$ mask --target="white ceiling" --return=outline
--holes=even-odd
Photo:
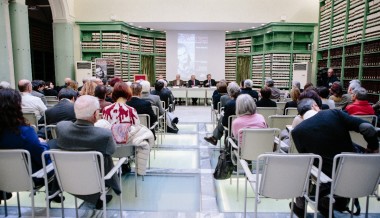
[[[164,31],[177,30],[199,30],[220,31],[236,31],[250,29],[253,27],[259,27],[263,24],[261,23],[227,23],[205,22],[199,23],[193,22],[135,22],[131,23],[128,24],[130,24],[137,27],[146,28],[150,28],[156,30]]]

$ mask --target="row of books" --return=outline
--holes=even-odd
[[[380,80],[380,66],[377,68],[365,68],[363,69],[363,73],[362,78],[365,79],[375,79]]]
[[[378,54],[368,54],[364,55],[363,60],[363,65],[366,66],[380,66],[380,53],[376,53]]]
[[[368,93],[376,94],[380,94],[380,82],[376,81],[362,81],[362,86],[366,89]]]

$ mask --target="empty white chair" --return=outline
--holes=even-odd
[[[87,195],[100,193],[100,197],[103,201],[103,217],[106,218],[106,198],[107,190],[105,186],[105,180],[111,179],[115,173],[119,172],[120,184],[121,184],[121,170],[119,169],[126,159],[127,158],[121,158],[113,168],[105,175],[103,154],[95,151],[71,151],[51,150],[43,152],[42,157],[46,155],[50,155],[55,171],[56,176],[61,190],[74,195]],[[119,197],[120,201],[120,217],[122,217],[122,185],[120,186],[121,192]],[[77,200],[75,196],[75,202],[76,214],[78,218]],[[47,213],[49,213],[48,205],[47,207]],[[43,160],[45,169],[46,164]]]
[[[278,110],[277,114],[283,114],[283,113],[285,106],[285,104],[288,102],[276,102]]]
[[[269,122],[268,125],[271,128],[277,128],[281,130],[285,129],[287,125],[291,125],[295,117],[295,115],[272,115],[268,117]]]
[[[329,217],[332,217],[333,210],[334,196],[335,195],[348,198],[352,198],[367,197],[367,213],[368,211],[368,201],[369,195],[374,193],[379,183],[380,179],[380,154],[366,154],[346,153],[334,156],[331,189],[329,197],[330,198],[329,205]],[[354,202],[352,199],[351,210],[353,210]]]
[[[289,107],[291,108],[286,108],[285,113],[287,115],[294,115],[294,116],[298,115],[298,111],[297,108],[293,108]]]
[[[253,174],[249,168],[247,162],[244,160],[240,160],[246,176],[245,189],[245,197],[244,216],[246,216],[247,194],[247,183],[248,181],[255,194],[255,204],[254,209],[255,217],[257,217],[259,198],[259,196],[263,196],[276,199],[292,199],[291,210],[291,217],[293,217],[293,199],[297,197],[305,197],[306,203],[310,202],[314,210],[314,218],[317,217],[319,186],[319,175],[321,171],[322,161],[321,157],[319,155],[309,154],[305,154],[301,155],[297,154],[279,154],[274,153],[270,154],[263,154],[258,157],[257,160],[256,174]],[[309,180],[313,166],[314,160],[318,160],[317,180],[316,189],[316,197],[312,200],[308,194]]]
[[[278,137],[280,130],[275,128],[253,129],[255,128],[247,128],[239,130],[238,144],[237,146],[232,138],[228,138],[228,141],[231,145],[231,158],[234,165],[237,165],[237,169],[236,173],[237,179],[237,200],[238,198],[239,182],[239,178],[238,174],[239,170],[239,160],[242,159],[251,161],[255,161],[258,156],[267,152],[272,152],[273,150],[277,150],[277,148],[274,148],[274,142],[276,137]],[[237,162],[234,161],[234,155],[237,159]]]
[[[268,117],[272,115],[276,115],[279,109],[276,107],[257,107],[256,109],[256,113],[263,115],[267,124],[269,123]]]

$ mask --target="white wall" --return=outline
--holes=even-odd
[[[318,0],[189,0],[110,0],[106,1],[102,0],[77,0],[75,3],[75,13],[77,21],[109,21],[111,15],[116,15],[118,20],[129,22],[202,22],[263,23],[280,21],[280,16],[287,16],[286,22],[318,22]]]

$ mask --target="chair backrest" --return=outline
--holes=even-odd
[[[232,136],[232,122],[238,117],[235,115],[230,115],[228,118],[228,132],[227,136],[230,137]]]
[[[283,113],[285,106],[286,102],[276,102],[278,108],[278,112],[276,113],[280,114],[284,114]]]
[[[34,112],[23,112],[23,114],[24,118],[28,121],[30,125],[33,125],[37,127],[38,125],[38,121],[36,116]]]
[[[240,155],[242,159],[249,160],[255,160],[258,156],[267,152],[273,152],[274,145],[274,141],[275,137],[279,135],[280,130],[275,128],[253,129],[255,128],[246,128],[239,130],[239,135],[242,135],[241,139],[241,143],[239,142]],[[240,136],[239,139],[240,141]]]
[[[276,107],[257,107],[256,112],[257,113],[258,113],[264,116],[265,120],[268,125],[269,122],[268,117],[272,115],[276,115],[278,110],[278,108]]]
[[[353,198],[357,198],[367,196],[373,193],[379,183],[380,179],[380,154],[359,154],[349,153],[336,155],[334,158],[332,180],[332,193],[342,197]]]
[[[375,115],[352,115],[355,117],[360,118],[367,121],[376,127],[377,127],[378,117]]]
[[[320,155],[308,154],[279,154],[273,153],[271,154],[263,154],[258,157],[258,165],[257,169],[261,169],[261,165],[263,165],[262,173],[259,179],[259,187],[258,191],[260,195],[276,199],[285,199],[305,196],[307,193],[309,183],[309,179],[314,160],[318,158],[320,165],[322,161]],[[318,168],[320,173],[321,164]]]
[[[295,115],[273,115],[268,117],[269,122],[268,124],[270,128],[277,128],[282,130],[286,128],[286,125],[291,125],[295,117]]]
[[[50,131],[52,139],[57,139],[56,126],[57,125],[50,124],[52,125],[48,125],[45,127],[50,129]]]
[[[45,151],[42,155],[50,154],[54,167],[56,176],[62,191],[65,191],[72,194],[81,195],[88,195],[97,193],[101,192],[104,193],[104,162],[102,153],[93,151],[72,151],[51,150],[49,151]]]
[[[29,191],[33,190],[33,182],[31,176],[32,172],[31,165],[31,158],[29,153],[27,150],[17,149],[2,149],[0,152],[0,190],[10,192]]]
[[[159,108],[157,106],[153,106],[152,104],[152,109],[154,113],[158,118],[159,116]]]
[[[291,108],[286,108],[285,113],[287,115],[294,115],[294,116],[298,115],[298,111],[297,108],[295,108],[289,107]]]
[[[147,114],[138,114],[139,119],[141,124],[147,127],[148,128],[150,128],[150,116]]]
[[[363,135],[357,132],[353,131],[349,131],[352,142],[353,142],[358,145],[364,148],[366,148],[367,144],[367,142],[364,138]]]

